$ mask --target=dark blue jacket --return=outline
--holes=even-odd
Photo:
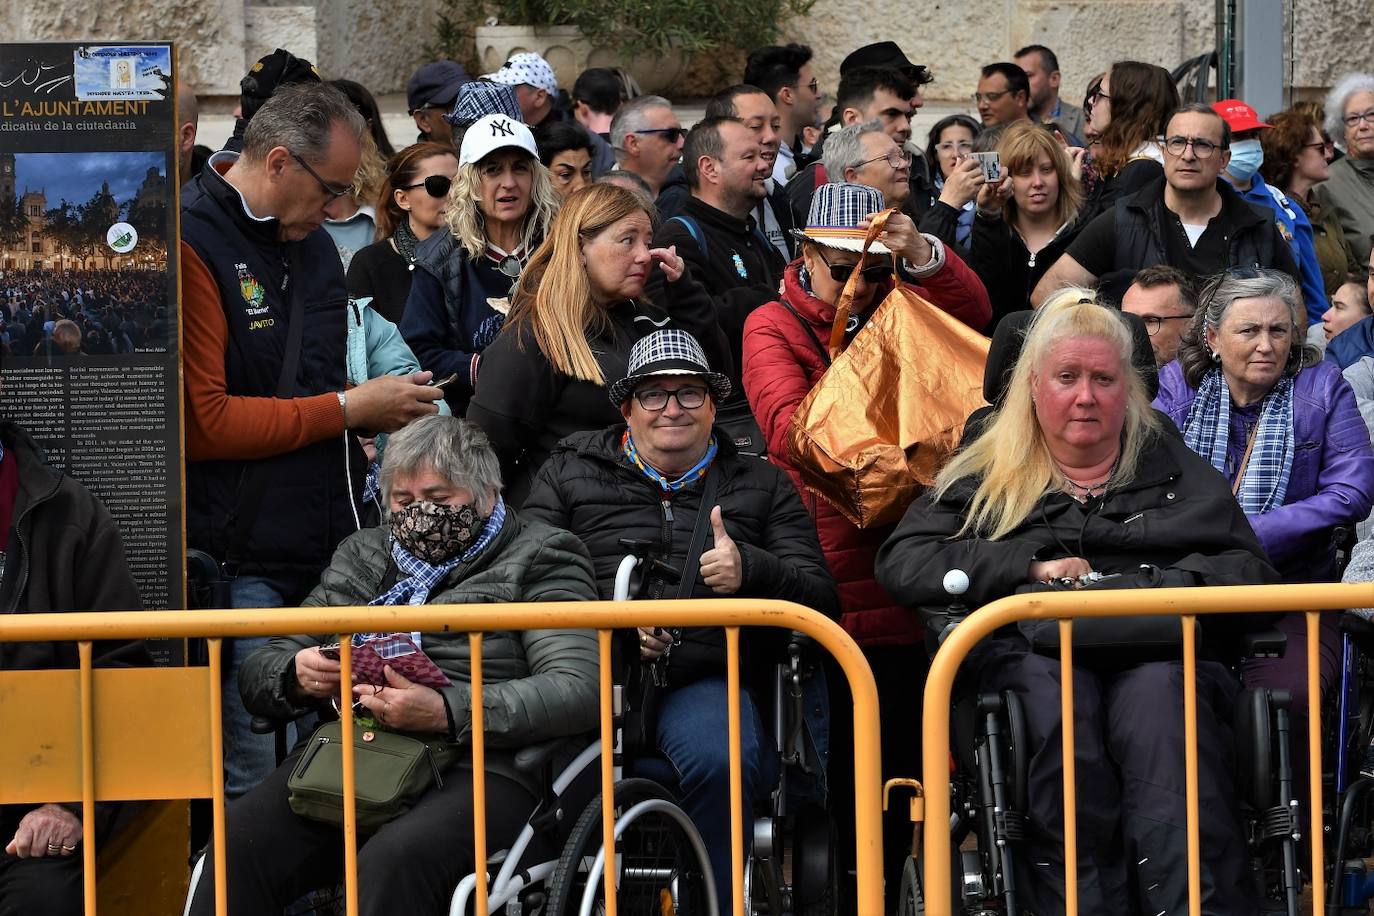
[[[1374,318],[1366,317],[1342,332],[1328,342],[1325,354],[1326,360],[1336,363],[1339,368],[1344,370],[1366,356],[1374,356]]]
[[[342,264],[329,234],[321,228],[300,242],[279,242],[277,220],[250,217],[239,192],[212,167],[204,169],[182,192],[181,235],[215,277],[229,333],[224,360],[227,393],[232,396],[276,397],[286,345],[293,283],[304,284],[302,347],[292,397],[305,397],[345,389],[346,298]],[[336,545],[356,528],[352,495],[366,469],[366,458],[352,438],[343,436],[256,461],[187,461],[186,504],[188,543],[223,561],[228,542],[230,522],[240,504],[240,490],[249,470],[258,467],[269,483],[247,540],[242,573],[316,578],[328,564]]]
[[[478,355],[495,338],[504,319],[488,300],[508,299],[514,280],[502,274],[485,255],[473,261],[447,229],[434,233],[416,248],[417,268],[398,329],[424,369],[433,372],[436,380],[456,373],[459,379],[446,389],[446,399],[455,415],[462,416],[472,395]]]

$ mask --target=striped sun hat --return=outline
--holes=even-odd
[[[825,184],[817,188],[812,199],[805,229],[792,229],[794,237],[839,250],[861,252],[866,231],[858,226],[865,218],[884,209],[884,198],[879,190],[863,185],[843,182]],[[890,249],[880,241],[875,240],[870,247],[870,253],[885,255],[891,253]]]

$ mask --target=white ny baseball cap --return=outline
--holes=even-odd
[[[459,166],[478,162],[494,151],[509,147],[523,149],[533,157],[538,159],[538,149],[530,129],[523,123],[504,114],[490,114],[480,118],[469,126],[463,136],[459,157]]]

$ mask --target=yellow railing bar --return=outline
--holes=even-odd
[[[212,772],[212,811],[213,829],[212,844],[215,880],[214,894],[216,916],[228,916],[227,884],[226,823],[223,757],[222,658],[223,639],[217,636],[209,636],[207,639],[211,726],[210,731],[210,748]],[[4,624],[0,621],[0,634]]]
[[[1073,686],[1072,619],[1061,619],[1058,623],[1060,644],[1061,684],[1061,724],[1064,795],[1065,881],[1066,913],[1077,914],[1077,841],[1076,818],[1076,751],[1075,724],[1073,714]]]
[[[92,916],[97,912],[96,889],[95,842],[94,708],[92,648],[91,641],[81,641],[78,646],[79,657],[82,794],[82,843],[84,904],[86,913]]]
[[[949,768],[950,705],[954,680],[963,661],[978,643],[999,628],[1024,620],[1053,620],[1065,618],[1101,618],[1140,615],[1174,616],[1212,614],[1275,613],[1308,611],[1309,746],[1312,871],[1313,912],[1321,912],[1325,899],[1322,861],[1319,650],[1317,612],[1374,606],[1374,583],[1354,584],[1303,584],[1037,593],[1010,596],[991,603],[966,617],[944,642],[930,666],[923,701],[923,776],[927,821],[937,828],[924,831],[924,901],[930,916],[947,916],[952,897],[950,836],[947,827],[950,819]]]
[[[484,729],[482,644],[484,636],[479,632],[469,633],[470,651],[470,672],[472,764],[473,771],[472,794],[474,825],[473,839],[476,904],[475,912],[484,916],[488,913],[488,901],[486,823],[485,742]]]
[[[602,631],[602,738],[603,796],[608,807],[614,805],[610,749],[608,640],[610,630],[635,627],[647,621],[666,627],[715,627],[764,626],[803,632],[831,654],[849,681],[854,709],[855,806],[857,893],[857,913],[882,913],[879,739],[877,693],[871,670],[858,646],[836,622],[793,602],[736,598],[628,602],[548,602],[517,604],[329,607],[142,612],[82,612],[0,616],[0,642],[22,642],[206,637],[210,639],[210,674],[213,723],[211,749],[214,759],[216,904],[218,916],[226,914],[222,751],[220,701],[220,639],[307,633],[333,633],[346,634],[384,630],[438,632],[590,628]],[[613,836],[607,828],[606,916],[615,916]],[[356,819],[350,775],[345,771],[345,835],[356,837]],[[352,766],[352,718],[345,715],[341,726],[345,766]],[[346,876],[356,880],[356,860]],[[344,685],[351,672],[340,665]],[[346,703],[352,701],[340,686]]]
[[[613,720],[612,698],[613,688],[612,629],[598,629],[600,690],[602,811],[603,815],[603,847],[606,852],[603,865],[603,885],[605,889],[605,916],[617,916],[617,900],[615,878],[615,826]]]
[[[357,856],[357,824],[356,819],[354,734],[355,725],[352,713],[352,632],[339,633],[340,659],[340,731],[342,747],[343,817],[345,916],[358,916],[358,892],[356,878]]]
[[[1309,740],[1309,789],[1312,802],[1309,836],[1313,864],[1311,885],[1313,901],[1312,910],[1313,914],[1324,914],[1326,886],[1323,867],[1324,853],[1324,836],[1321,804],[1322,776],[1320,731],[1321,711],[1319,613],[1313,611],[1306,614],[1307,646],[1307,667]],[[1351,607],[1366,607],[1372,605],[1360,604]],[[1338,861],[1336,868],[1344,867]]]
[[[727,670],[728,732],[732,869],[732,910],[735,916],[746,916],[744,908],[744,817],[742,801],[742,746],[740,710],[739,641],[739,627],[729,627],[725,629]]]
[[[1184,614],[1180,619],[1182,642],[1185,751],[1185,781],[1189,911],[1193,914],[1201,914],[1201,878],[1199,788],[1199,779],[1197,759],[1196,679],[1196,617]]]

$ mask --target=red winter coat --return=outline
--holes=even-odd
[[[798,471],[791,465],[786,436],[795,410],[827,368],[819,350],[794,315],[778,301],[757,308],[745,322],[743,346],[743,384],[754,415],[766,437],[770,460],[788,472],[815,520],[822,549],[840,589],[843,626],[860,645],[910,644],[922,641],[922,626],[916,612],[894,604],[873,578],[876,553],[894,526],[858,529],[832,506],[802,486]],[[973,328],[981,329],[990,321],[991,307],[987,291],[972,270],[946,247],[946,263],[939,271],[908,287]],[[783,283],[783,299],[804,319],[822,344],[828,343],[836,309],[803,290],[799,279],[800,259],[787,266]],[[880,303],[891,289],[890,283],[877,291],[872,302]]]

